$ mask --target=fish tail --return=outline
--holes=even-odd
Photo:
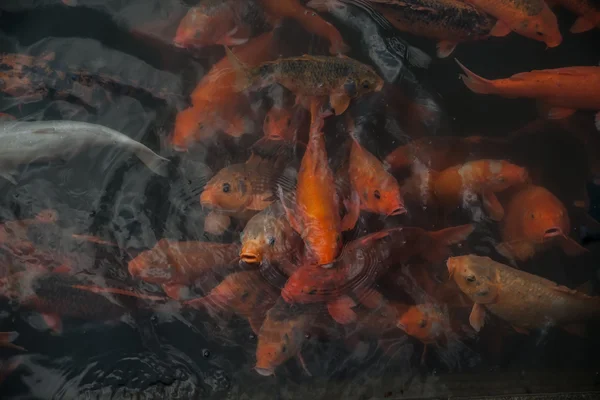
[[[440,262],[447,258],[450,254],[449,245],[457,244],[467,239],[474,230],[474,224],[468,224],[447,228],[428,233],[433,242],[433,248],[428,250],[426,257],[430,262]]]
[[[252,85],[253,81],[252,76],[249,69],[231,50],[228,46],[225,46],[226,55],[232,66],[236,74],[236,78],[235,82],[234,87],[237,92],[240,92],[245,90]]]
[[[472,91],[476,93],[483,94],[489,94],[494,92],[494,86],[492,81],[486,79],[481,77],[471,71],[467,68],[461,63],[457,60],[455,60],[461,68],[466,75],[459,75],[467,87]]]
[[[143,145],[136,153],[137,157],[151,170],[158,175],[163,176],[167,176],[168,172],[167,167],[169,160],[165,158],[158,155],[148,148]]]

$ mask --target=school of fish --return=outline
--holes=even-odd
[[[28,218],[4,220],[0,226],[0,296],[21,309],[39,313],[50,331],[60,335],[65,329],[63,319],[114,322],[142,310],[159,312],[167,306],[227,325],[237,318],[257,338],[252,367],[261,376],[273,376],[293,360],[309,375],[312,369],[303,356],[312,340],[342,341],[351,352],[363,342],[374,341],[386,353],[390,341],[407,340],[418,346],[421,364],[454,341],[469,342],[479,335],[497,335],[501,325],[521,335],[540,335],[556,327],[574,335],[583,335],[600,320],[600,298],[586,282],[554,282],[539,265],[549,257],[560,257],[564,267],[593,253],[578,236],[582,218],[595,230],[600,224],[586,213],[587,198],[572,199],[550,184],[542,166],[510,153],[526,135],[517,132],[503,137],[433,135],[416,136],[383,150],[371,144],[381,132],[367,127],[356,111],[367,99],[401,90],[365,58],[351,58],[352,44],[327,17],[339,7],[352,7],[389,23],[395,30],[435,40],[438,58],[450,57],[458,44],[486,40],[500,40],[511,32],[543,43],[539,51],[553,51],[567,35],[600,28],[600,4],[591,0],[273,0],[202,0],[181,19],[171,44],[180,51],[199,52],[221,48],[220,57],[190,90],[189,107],[178,111],[166,140],[170,157],[110,127],[75,121],[16,121],[4,114],[0,123],[0,178],[19,186],[22,166],[68,160],[92,148],[113,147],[134,155],[159,179],[173,179],[174,160],[223,143],[215,139],[223,136],[237,147],[237,159],[217,159],[196,172],[204,183],[190,201],[203,213],[200,237],[158,237],[148,249],[120,249],[128,257],[121,269],[128,278],[98,277],[98,271],[82,270],[75,259],[37,244],[28,231],[40,226],[61,228],[61,214],[47,208]],[[581,65],[519,72],[509,77],[487,79],[457,60],[448,64],[464,84],[462,95],[536,99],[543,123],[564,126],[580,115],[597,136],[600,132],[600,66]],[[289,54],[277,36],[282,23],[293,19],[305,35],[325,42],[324,50],[315,54]],[[43,93],[42,87],[31,87],[32,79],[11,77],[7,69],[0,70],[0,91],[16,97]],[[554,4],[578,15],[569,33],[561,33],[553,9]],[[17,331],[0,332],[0,346],[23,354]],[[84,233],[71,235],[70,240],[114,248],[120,244]],[[591,169],[600,157],[600,149],[584,154]],[[44,57],[38,61],[22,58],[20,64],[46,66]],[[1,57],[8,66],[12,57]]]

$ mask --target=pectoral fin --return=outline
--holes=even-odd
[[[484,191],[482,194],[483,206],[489,215],[492,220],[497,221],[501,221],[504,216],[504,210],[497,197],[494,192],[488,191]]]
[[[343,325],[349,324],[356,321],[357,317],[356,313],[351,309],[357,305],[352,299],[347,296],[343,296],[327,304],[327,307],[330,314],[335,321]]]
[[[485,308],[482,304],[475,303],[470,314],[469,319],[470,324],[475,331],[479,332],[485,323],[485,319],[486,313]]]
[[[443,41],[438,42],[436,46],[437,50],[437,56],[440,58],[445,58],[449,56],[455,49],[458,43],[449,41],[441,40]]]
[[[570,256],[577,256],[582,254],[588,252],[588,250],[582,246],[573,239],[565,235],[563,235],[557,238],[559,245],[565,253]]]
[[[0,177],[4,178],[5,179],[14,185],[18,184],[14,176],[18,173],[15,171],[3,171],[1,172],[0,173]]]
[[[497,22],[490,32],[490,35],[496,37],[502,37],[507,35],[512,32],[511,31],[510,27],[505,23],[501,21],[497,21]]]
[[[576,34],[585,32],[595,28],[595,24],[584,17],[579,17],[575,22],[570,29],[570,32]]]
[[[342,231],[350,230],[354,228],[358,220],[360,213],[360,197],[356,191],[352,191],[351,198],[344,200],[344,204],[346,209],[346,214],[341,222],[342,227]]]

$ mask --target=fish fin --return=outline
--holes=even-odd
[[[350,199],[344,199],[344,205],[346,209],[346,214],[343,218],[341,222],[341,230],[345,231],[353,229],[356,225],[360,214],[360,197],[356,191],[352,191]]]
[[[243,91],[250,87],[252,83],[249,76],[249,71],[247,66],[233,53],[229,47],[225,46],[226,55],[236,73],[236,80],[234,85],[234,89],[238,92]]]
[[[162,176],[167,176],[168,172],[167,167],[170,162],[169,160],[165,158],[158,155],[148,148],[144,146],[142,149],[136,152],[136,156],[152,171],[156,174]]]
[[[493,81],[483,78],[477,75],[464,66],[464,65],[457,60],[455,60],[460,67],[465,73],[467,75],[459,75],[467,87],[472,91],[476,93],[483,94],[489,94],[494,92],[494,86]]]
[[[278,189],[278,195],[280,199],[281,204],[285,214],[291,226],[297,233],[302,234],[302,226],[299,221],[294,214],[290,209],[286,203],[285,195],[284,195],[282,186],[278,186],[277,191]]]
[[[14,185],[17,185],[17,182],[14,176],[17,174],[17,171],[2,171],[1,173],[0,171],[0,176]]]
[[[424,255],[426,259],[432,262],[439,262],[448,257],[449,253],[448,246],[459,243],[467,239],[472,232],[474,231],[475,227],[473,224],[468,224],[464,225],[461,225],[427,233],[435,244],[432,249],[428,249],[427,254]]]
[[[162,288],[166,295],[175,300],[179,300],[182,298],[181,289],[185,288],[186,286],[185,285],[177,284],[164,284],[163,283]]]
[[[595,114],[595,126],[598,131],[600,131],[600,111]]]
[[[541,115],[546,118],[552,120],[564,119],[569,117],[577,111],[575,109],[560,107],[553,107],[548,105],[543,102],[538,102],[538,109]]]
[[[497,22],[490,32],[490,35],[494,37],[503,37],[511,33],[512,32],[510,28],[507,24],[502,21],[498,20]]]
[[[0,332],[0,347],[6,347],[22,351],[26,351],[26,349],[20,346],[13,344],[12,342],[17,339],[19,335],[18,332],[14,331],[9,331],[11,332]]]
[[[41,313],[42,317],[47,326],[55,333],[57,334],[61,334],[63,329],[62,321],[59,315],[50,313]]]
[[[334,110],[336,116],[341,114],[346,111],[349,106],[351,99],[347,94],[343,93],[334,93],[330,95],[329,100],[330,104]]]
[[[380,307],[385,301],[385,300],[382,294],[376,290],[372,289],[368,289],[364,290],[361,290],[357,292],[355,291],[357,295],[359,303],[370,309],[376,309]]]
[[[586,331],[586,327],[585,324],[571,324],[567,325],[561,326],[562,329],[567,332],[573,335],[581,337],[585,337],[587,335]]]
[[[337,322],[343,325],[349,324],[355,322],[357,319],[357,314],[351,309],[357,305],[350,297],[346,296],[342,296],[337,299],[327,304],[328,311],[332,318]]]
[[[496,195],[491,191],[485,191],[481,193],[482,198],[484,207],[487,212],[492,220],[497,221],[501,221],[504,216],[504,209],[500,203]]]
[[[569,31],[574,34],[581,33],[588,31],[595,28],[595,24],[584,17],[578,17],[572,26]]]
[[[437,52],[437,56],[440,58],[447,58],[455,49],[458,43],[445,40],[441,40],[443,41],[438,42],[436,46]]]
[[[530,331],[524,328],[519,327],[512,325],[512,327],[517,333],[525,335],[529,335]]]
[[[430,65],[432,61],[431,57],[419,48],[408,45],[408,62],[413,66],[418,68],[427,69]]]
[[[262,326],[264,320],[264,316],[259,314],[261,314],[262,313],[255,312],[253,316],[248,318],[248,321],[253,332],[257,335],[258,335]]]
[[[240,30],[238,26],[226,33],[223,37],[216,41],[216,44],[227,46],[238,46],[246,43],[249,39],[249,33],[247,29]]]
[[[577,256],[585,253],[589,251],[589,250],[582,246],[573,239],[565,235],[561,235],[563,236],[558,237],[559,245],[566,254],[570,256]]]
[[[476,332],[479,332],[485,324],[485,320],[486,312],[485,308],[482,304],[475,303],[470,314],[469,319],[470,324]]]
[[[497,252],[503,256],[511,260],[515,258],[520,261],[525,261],[529,259],[535,255],[535,246],[529,242],[521,241],[515,241],[511,242],[503,242],[495,246]]]
[[[302,352],[298,352],[296,356],[297,359],[304,372],[308,375],[307,376],[311,377],[314,375],[312,375],[307,367],[307,365],[301,353]]]

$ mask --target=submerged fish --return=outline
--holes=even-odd
[[[578,15],[579,16],[573,25],[570,29],[570,33],[580,33],[588,31],[594,28],[600,27],[600,4],[594,0],[547,0],[547,4],[550,6],[557,4]]]
[[[377,302],[377,296],[373,296],[371,288],[376,281],[387,273],[390,267],[408,262],[418,257],[431,262],[440,262],[450,255],[450,245],[464,241],[472,232],[474,228],[471,224],[429,232],[417,227],[393,228],[371,234],[351,242],[344,247],[341,254],[331,268],[326,269],[311,265],[302,266],[295,273],[291,275],[281,293],[282,297],[289,303],[307,303],[324,302],[331,303],[328,310],[337,321],[350,321],[355,318],[348,316],[348,309],[356,306],[346,299],[341,300],[348,307],[343,307],[336,301],[351,294],[359,299],[362,304]]]
[[[300,258],[300,251],[303,247],[303,243],[301,238],[293,229],[285,217],[285,212],[281,204],[277,202],[271,205],[250,219],[246,225],[241,235],[241,240],[242,244],[240,252],[240,260],[248,264],[253,265],[265,263],[270,264],[276,264],[283,268],[285,272],[289,272],[295,269],[295,262]]]
[[[178,27],[173,43],[179,47],[203,47],[217,44],[231,46],[236,46],[246,43],[254,31],[266,25],[266,17],[258,4],[253,0],[240,1],[236,0],[202,0],[196,7],[192,7],[181,21]]]
[[[371,14],[375,11],[381,14],[397,29],[416,35],[428,37],[439,40],[437,55],[442,58],[449,56],[454,50],[457,44],[461,42],[483,39],[490,36],[504,36],[510,32],[494,29],[497,20],[474,7],[458,0],[311,0],[307,6],[320,11],[332,10],[342,4],[354,5],[367,11]]]
[[[506,31],[511,30],[523,36],[539,41],[543,42],[549,47],[555,47],[561,44],[562,40],[558,25],[557,19],[544,0],[525,0],[521,1],[509,0],[464,0],[464,1],[497,18],[504,27],[498,27],[498,30],[502,29]]]
[[[549,119],[561,119],[571,116],[577,109],[598,111],[596,115],[596,128],[600,131],[600,67],[594,66],[568,67],[519,73],[505,79],[488,80],[477,75],[459,63],[466,75],[460,75],[463,81],[472,92],[483,94],[495,94],[506,97],[513,98],[523,97],[536,99],[542,104],[544,116]]]
[[[25,348],[22,347],[14,344],[13,342],[17,339],[19,335],[18,332],[12,331],[10,332],[0,332],[0,347],[2,347],[11,348],[16,350],[25,351]],[[1,383],[1,378],[0,381]]]
[[[446,169],[438,174],[433,175],[432,186],[434,196],[439,203],[448,208],[461,207],[466,207],[479,196],[482,200],[483,205],[492,219],[499,221],[503,219],[504,211],[495,194],[515,185],[524,183],[528,181],[528,174],[526,169],[502,160],[491,160],[485,159],[473,161]]]
[[[293,357],[299,356],[302,346],[307,340],[309,331],[321,313],[321,308],[314,305],[302,306],[290,305],[280,298],[268,312],[259,332],[256,353],[256,362],[255,369],[260,375],[267,376],[273,375],[276,368]]]
[[[499,252],[509,258],[515,258],[521,262],[531,258],[537,253],[557,244],[569,255],[578,255],[588,251],[569,236],[571,226],[568,211],[560,200],[545,188],[533,185],[525,185],[510,196],[505,208],[506,214],[501,226],[502,243],[496,247]]]
[[[152,172],[165,176],[168,160],[158,155],[144,145],[112,129],[99,125],[81,122],[61,121],[39,121],[35,122],[0,122],[0,175],[11,182],[17,184],[13,176],[16,172],[16,168],[20,165],[38,161],[69,158],[87,148],[98,146],[116,145],[135,154]]]
[[[160,284],[167,295],[175,299],[180,298],[180,288],[191,284],[196,280],[212,273],[227,272],[232,266],[237,265],[240,246],[236,244],[226,244],[207,242],[175,242],[165,239],[161,239],[154,248],[143,252],[129,262],[128,269],[131,275],[150,283]]]
[[[600,318],[600,297],[592,297],[557,284],[544,278],[498,263],[487,257],[468,255],[469,256],[452,257],[447,261],[448,271],[463,292],[475,303],[470,316],[470,323],[477,332],[484,326],[486,313],[490,312],[512,325],[517,331],[524,333],[536,329],[543,329],[556,325],[572,331],[577,331],[577,327],[572,325]]]
[[[193,308],[207,308],[209,312],[223,310],[230,310],[242,317],[247,319],[253,331],[258,335],[266,313],[275,303],[279,297],[279,293],[264,279],[258,271],[243,271],[230,274],[204,297],[190,300],[185,303]]]
[[[344,56],[335,57],[327,56],[312,56],[306,55],[298,57],[279,59],[275,61],[265,63],[253,68],[248,68],[230,50],[226,49],[231,62],[238,75],[236,86],[239,91],[252,87],[262,87],[277,83],[285,87],[299,96],[328,96],[331,105],[335,111],[336,115],[342,114],[348,107],[351,100],[366,93],[382,90],[384,82],[371,67]]]

